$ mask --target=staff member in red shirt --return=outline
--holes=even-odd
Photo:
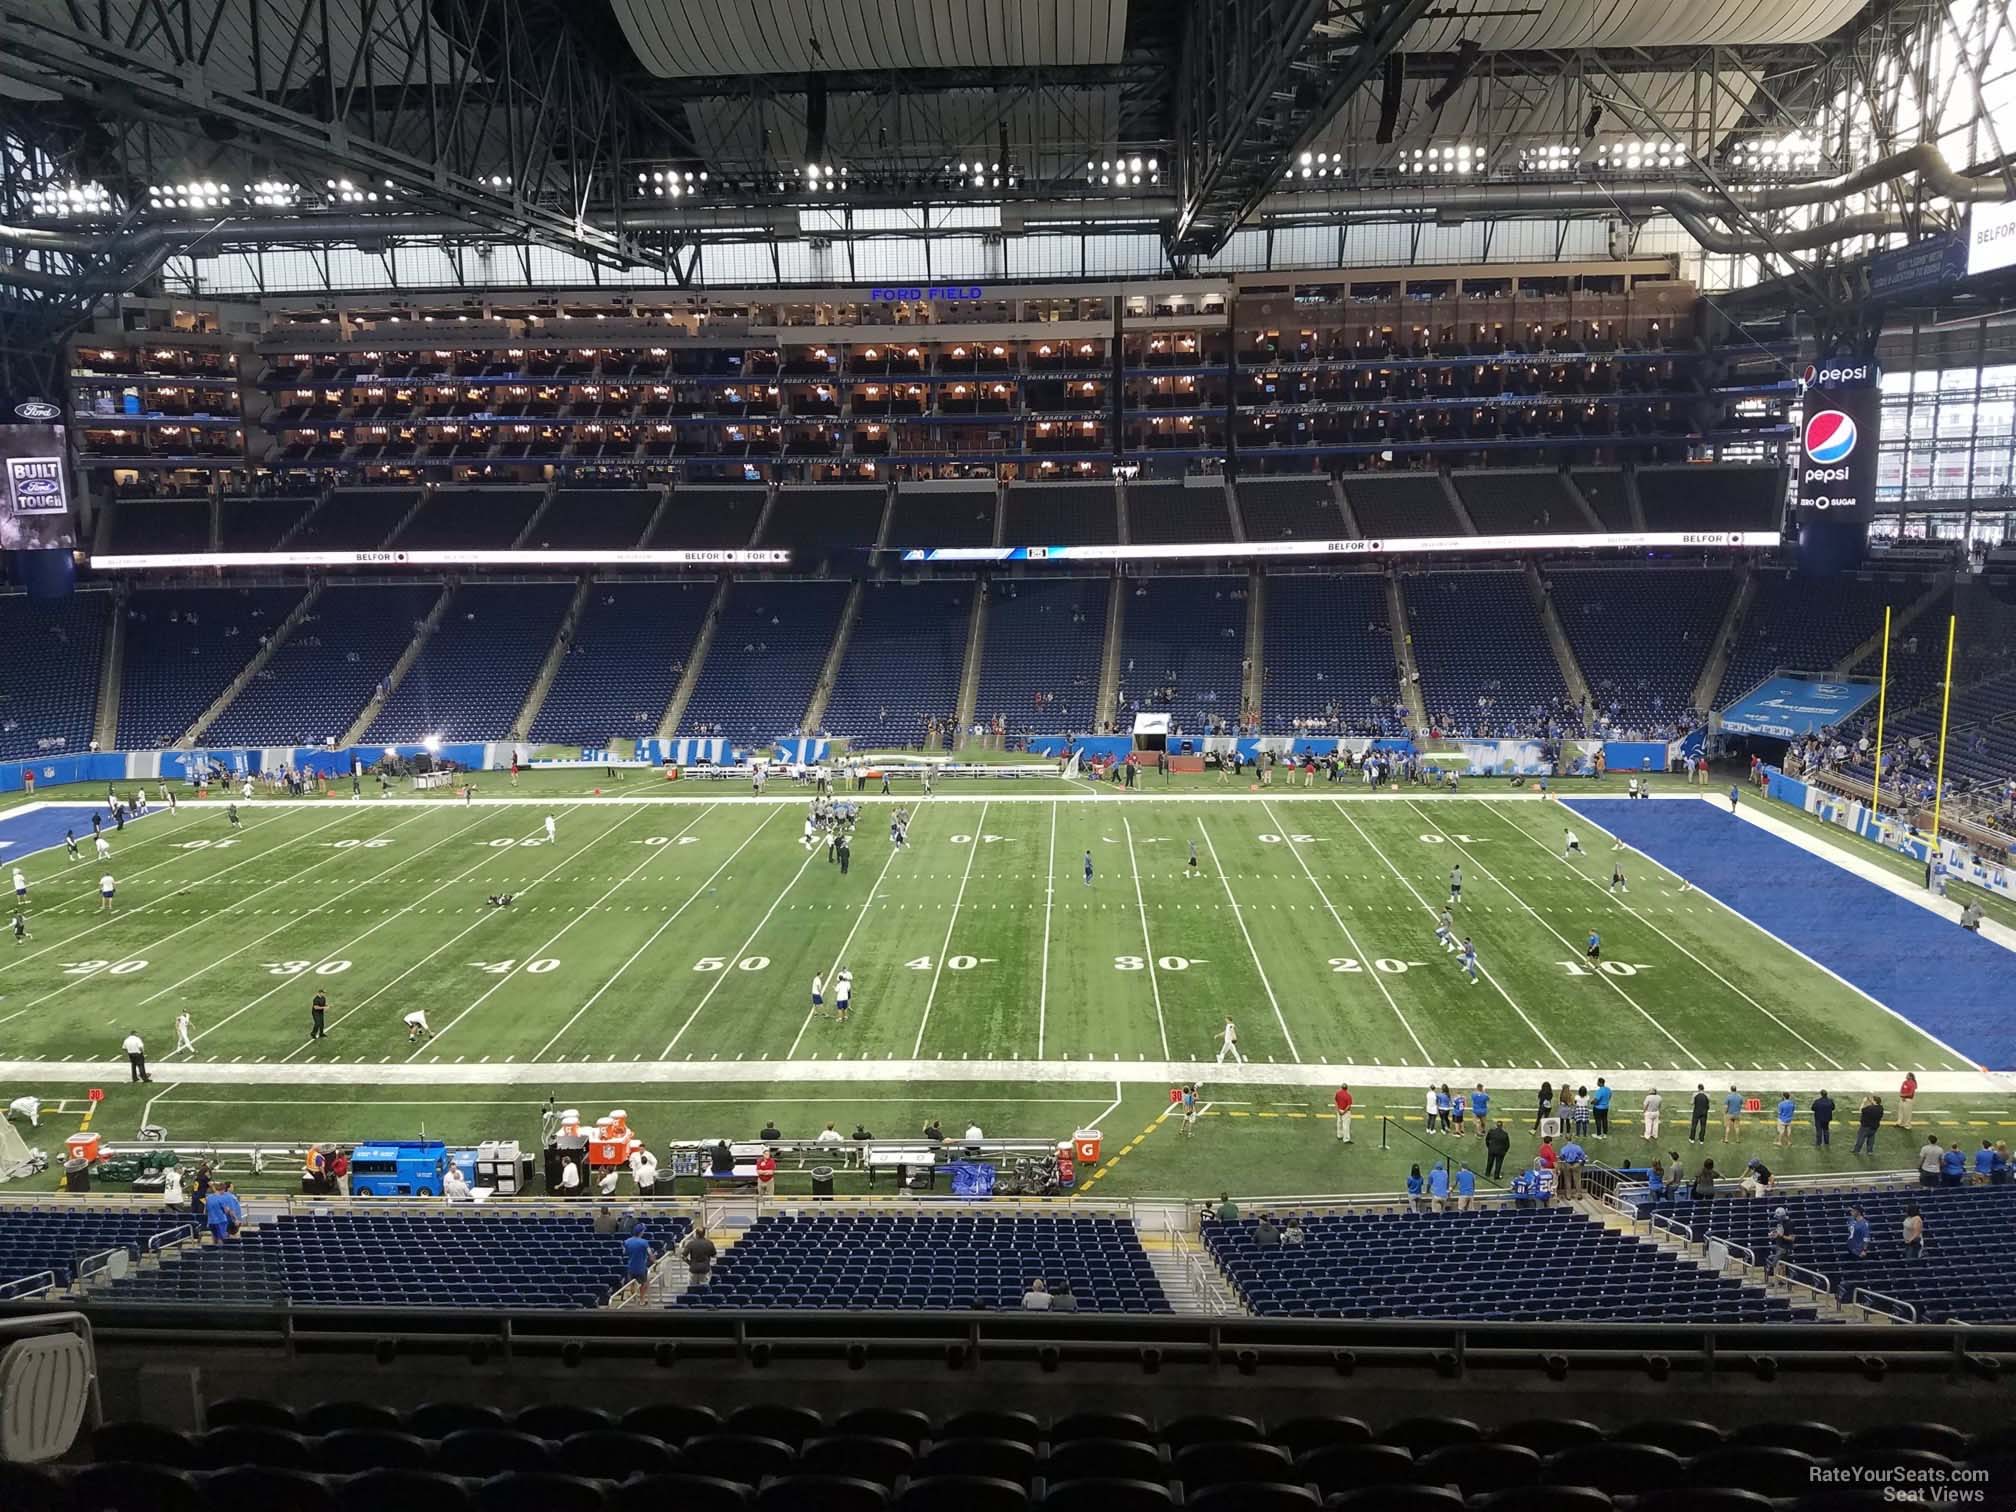
[[[755,1163],[758,1197],[766,1198],[774,1195],[774,1181],[777,1165],[774,1154],[766,1147]]]
[[[1915,1071],[1907,1071],[1906,1077],[1900,1087],[1898,1128],[1908,1129],[1912,1127],[1913,1106],[1918,1087]]]
[[[1351,1128],[1352,1111],[1354,1100],[1347,1084],[1340,1084],[1335,1096],[1337,1140],[1347,1144],[1352,1142]]]

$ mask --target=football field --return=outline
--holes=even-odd
[[[1159,1081],[1216,1063],[1229,1016],[1243,1057],[1287,1085],[1328,1082],[1332,1066],[1397,1085],[1477,1070],[1515,1084],[1607,1073],[1613,1082],[1973,1067],[1757,928],[1563,808],[1528,797],[1330,797],[1319,791],[1221,797],[1002,796],[914,800],[907,849],[889,843],[890,800],[866,802],[848,874],[802,836],[805,799],[249,803],[235,832],[215,803],[150,817],[115,838],[116,906],[100,913],[96,864],[45,851],[29,858],[31,938],[0,955],[0,1051],[8,1061],[111,1063],[129,1029],[147,1039],[157,1077],[227,1065],[248,1081],[279,1067],[306,1067],[331,1083],[522,1078],[527,1067],[649,1066],[669,1080],[734,1071],[741,1080],[958,1079],[1020,1063],[1037,1079]],[[1474,982],[1432,935],[1456,866],[1464,869],[1456,932],[1476,942]],[[847,968],[855,984],[849,1022],[812,1003],[812,983]],[[328,1037],[308,1039],[310,996],[329,994]],[[424,1008],[434,1034],[411,1045],[401,1019]],[[173,1052],[175,1017],[192,1016],[195,1050]],[[1563,860],[1563,827],[1574,826],[1586,853]],[[1610,891],[1613,860],[1624,866],[1629,893]],[[1585,955],[1591,929],[1602,935],[1600,963]]]

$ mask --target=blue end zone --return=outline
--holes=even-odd
[[[1787,842],[1703,802],[1575,799],[1564,804],[1677,873],[1982,1066],[1998,1069],[2016,1068],[2016,963],[2010,952]]]
[[[92,859],[90,818],[95,810],[104,820],[105,833],[117,844],[115,828],[101,804],[61,804],[25,814],[0,814],[0,863],[13,863],[39,851],[62,848],[66,829],[75,831],[86,863]],[[149,815],[128,818],[129,827],[165,809],[150,809]]]

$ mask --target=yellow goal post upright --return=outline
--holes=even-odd
[[[1946,754],[1951,695],[1951,679],[1958,614],[1949,614],[1948,634],[1942,686],[1942,701],[1938,751],[1935,772],[1934,808],[1928,855],[1928,877],[1930,862],[1936,859],[1939,853],[1944,770]]]

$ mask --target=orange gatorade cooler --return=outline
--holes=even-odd
[[[77,1133],[68,1137],[66,1141],[67,1156],[71,1159],[80,1159],[88,1163],[97,1163],[101,1158],[101,1136],[96,1133]]]
[[[1073,1136],[1072,1146],[1075,1157],[1081,1165],[1096,1165],[1101,1159],[1103,1140],[1101,1132],[1096,1129],[1078,1129]]]

